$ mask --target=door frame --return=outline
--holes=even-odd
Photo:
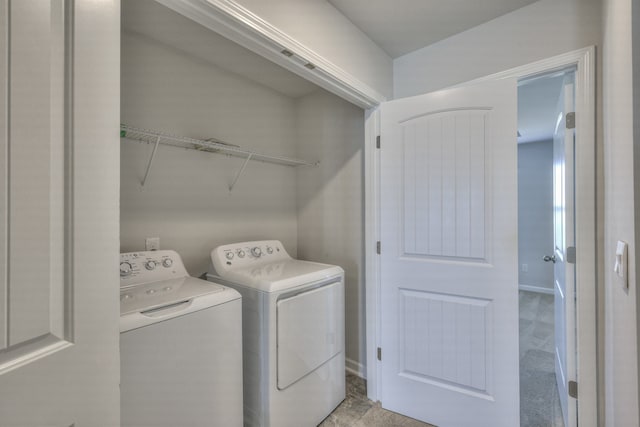
[[[206,4],[198,0],[155,0],[170,8],[335,94],[365,109],[364,171],[365,195],[365,291],[366,359],[367,396],[375,401],[379,395],[379,365],[376,359],[380,328],[379,263],[375,246],[379,236],[379,158],[376,148],[376,138],[380,130],[378,105],[387,100],[384,96],[337,66],[328,59],[281,31],[233,0],[208,0]],[[583,426],[596,426],[598,421],[597,320],[596,301],[597,286],[596,180],[595,108],[596,80],[595,47],[591,46],[480,78],[467,83],[506,78],[522,78],[576,65],[576,112],[576,131],[583,135],[581,146],[576,148],[576,184],[576,211],[580,210],[580,215],[576,217],[576,242],[577,248],[576,279],[582,285],[576,302],[579,330],[577,335],[580,388],[580,402],[578,414]],[[285,49],[295,54],[290,57],[283,55]],[[307,63],[313,64],[315,68],[306,68]]]
[[[598,421],[597,318],[597,285],[596,180],[596,167],[595,98],[596,78],[595,46],[560,55],[473,80],[463,85],[508,78],[521,79],[566,68],[576,66],[576,134],[579,139],[575,151],[575,184],[576,272],[576,316],[577,374],[579,385],[578,417],[581,427],[596,426]],[[377,244],[380,234],[380,162],[376,139],[380,132],[379,110],[367,110],[365,125],[365,233],[366,283],[366,341],[367,363],[366,371],[368,397],[376,402],[381,394],[381,365],[377,359],[378,349],[381,340],[380,331],[381,305],[380,260],[377,254]]]
[[[386,97],[348,72],[337,66],[333,62],[271,24],[234,0],[154,0],[159,3],[183,15],[242,46],[338,96],[366,110],[377,107],[380,103],[386,101]]]

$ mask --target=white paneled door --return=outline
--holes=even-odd
[[[574,111],[574,93],[573,72],[569,72],[565,77],[556,108],[556,124],[553,142],[553,197],[554,243],[553,254],[544,259],[554,262],[554,317],[555,339],[555,373],[565,427],[573,427],[577,426],[577,400],[569,395],[569,381],[576,381],[576,349],[575,338],[576,334],[575,291],[575,263],[575,259],[574,198],[574,149],[575,133],[573,124],[567,125],[567,114]]]
[[[118,325],[119,313],[117,264],[118,260],[119,112],[119,1],[91,1],[54,0],[44,1],[0,0],[0,426],[119,426],[119,384]]]
[[[381,106],[381,334],[382,407],[443,427],[487,426],[519,426],[518,288],[517,271],[517,89],[515,80],[509,79],[455,88],[386,103]]]

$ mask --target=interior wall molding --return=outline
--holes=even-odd
[[[598,262],[596,258],[597,241],[596,228],[596,171],[595,167],[596,137],[595,127],[596,49],[591,46],[510,69],[453,86],[458,87],[496,80],[513,78],[526,79],[572,67],[576,67],[576,131],[580,138],[575,154],[575,208],[577,261],[576,266],[576,282],[580,284],[577,288],[576,311],[578,329],[576,335],[578,376],[581,390],[578,412],[581,426],[587,427],[599,425],[598,400],[604,395],[598,380],[598,372],[603,367],[598,365],[597,358],[600,350],[597,339],[597,274]],[[374,243],[379,235],[380,223],[379,214],[381,206],[379,195],[380,165],[376,150],[371,150],[370,154],[365,156],[365,170],[371,174],[366,181],[365,199],[367,210],[372,209],[377,214],[367,214],[366,237],[367,279],[366,283],[367,377],[368,398],[376,401],[381,395],[380,364],[376,362],[376,350],[380,343],[380,327],[379,320],[381,315],[380,282],[380,264]],[[380,132],[377,111],[366,118],[365,128],[366,146],[375,146],[375,136]]]
[[[340,97],[364,109],[371,109],[387,99],[383,95],[308,47],[296,40],[233,0],[155,0],[165,6],[227,38]]]
[[[355,375],[363,379],[366,379],[366,367],[362,364],[350,358],[345,358],[345,370],[350,373]]]

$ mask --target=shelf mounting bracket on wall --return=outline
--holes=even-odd
[[[243,173],[249,161],[251,160],[253,153],[250,153],[245,160],[242,165],[235,178],[229,187],[229,191],[232,192],[235,185],[240,177]]]
[[[144,188],[144,186],[146,182],[153,163],[157,150],[160,141],[160,137],[159,134],[156,138],[153,150],[149,159],[145,173],[145,174],[142,180],[141,184]]]

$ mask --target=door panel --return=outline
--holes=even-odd
[[[442,91],[383,104],[381,111],[381,197],[382,407],[444,427],[486,425],[510,427],[519,423],[517,257],[516,86],[514,79]]]
[[[118,282],[116,270],[118,251],[118,75],[119,11],[116,2],[83,3],[60,0],[45,2],[0,0],[0,186],[0,371],[0,412],[3,425],[115,425],[119,424],[118,399]]]
[[[400,360],[400,374],[415,381],[420,381],[463,393],[490,397],[487,380],[491,373],[490,357],[492,350],[488,332],[491,327],[492,315],[491,302],[487,300],[400,289],[400,311],[401,315]]]
[[[404,242],[405,254],[410,255],[483,259],[485,254],[485,214],[484,191],[485,167],[483,155],[486,126],[487,110],[459,110],[433,113],[403,122],[404,182]],[[442,215],[447,212],[455,212],[455,215]]]
[[[566,129],[566,114],[574,110],[574,93],[573,72],[568,72],[565,77],[556,110],[557,120],[553,143],[553,189],[554,243],[554,297],[555,367],[556,379],[565,426],[577,426],[577,401],[568,395],[568,382],[576,379],[575,354],[575,265],[567,260],[567,248],[575,245],[574,240],[574,129]]]

